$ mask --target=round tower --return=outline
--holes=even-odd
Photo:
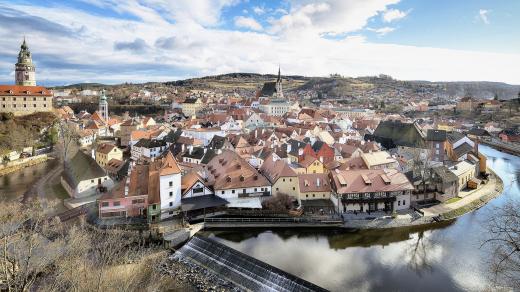
[[[15,79],[16,85],[27,86],[36,86],[35,67],[32,61],[32,57],[28,47],[24,38],[23,42],[21,46],[20,51],[18,55],[18,61],[15,68]]]
[[[101,116],[105,121],[106,122],[108,122],[109,117],[108,114],[108,105],[107,98],[105,92],[103,89],[102,94],[99,100],[99,112]]]

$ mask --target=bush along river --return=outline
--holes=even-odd
[[[480,146],[480,151],[488,157],[488,164],[504,181],[504,193],[486,205],[453,221],[428,226],[375,230],[363,230],[354,232],[342,231],[326,231],[322,232],[294,230],[207,231],[203,234],[237,250],[332,291],[474,291],[491,290],[491,277],[488,264],[490,253],[486,246],[481,247],[482,242],[486,239],[486,221],[494,212],[494,207],[503,205],[508,199],[520,196],[520,157],[506,154],[485,146]]]

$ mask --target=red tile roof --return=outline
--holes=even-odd
[[[30,86],[10,85],[0,85],[0,95],[3,96],[52,96],[52,92],[46,88],[41,86]]]

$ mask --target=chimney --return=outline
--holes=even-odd
[[[320,180],[321,179],[317,178],[316,185],[318,187],[320,187]]]
[[[91,151],[91,155],[94,160],[96,159],[95,155],[95,151],[93,148]]]
[[[188,147],[189,151],[190,156],[191,155],[193,150],[193,145],[189,145]]]
[[[298,151],[298,155],[301,156],[303,155],[303,150],[301,147]]]
[[[204,154],[208,153],[207,152],[207,148],[204,148]]]
[[[324,160],[323,161],[323,156],[319,156],[321,157],[319,159],[322,164]]]
[[[291,152],[292,148],[291,144],[287,143],[287,151],[288,153]]]
[[[181,151],[184,152],[185,150],[185,144],[181,144]]]

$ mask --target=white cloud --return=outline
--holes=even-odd
[[[490,11],[489,10],[481,9],[480,8],[478,16],[481,21],[486,24],[489,24],[490,22],[488,18],[488,15]]]
[[[254,7],[253,8],[253,12],[258,15],[261,15],[265,13],[266,12],[264,7],[256,6]]]
[[[391,27],[383,27],[379,28],[367,28],[368,32],[369,31],[375,32],[378,36],[383,36],[395,30],[395,28]]]
[[[103,3],[109,2],[123,13],[138,15],[139,20],[121,19],[94,14],[67,7],[50,7],[9,4],[2,4],[15,11],[11,14],[18,16],[26,14],[28,20],[40,18],[64,28],[68,33],[58,34],[40,29],[23,28],[7,23],[0,23],[0,38],[13,40],[13,36],[26,34],[38,69],[37,80],[79,82],[86,80],[114,82],[163,81],[192,77],[241,71],[246,72],[273,73],[280,62],[284,73],[311,76],[327,76],[332,72],[348,76],[364,76],[385,73],[400,79],[417,80],[478,80],[499,81],[520,84],[520,76],[513,70],[520,67],[520,54],[501,54],[398,45],[370,43],[361,33],[367,28],[367,20],[386,10],[388,5],[397,1],[368,0],[362,1],[327,1],[317,5],[304,0],[295,1],[288,14],[272,18],[273,28],[264,28],[271,33],[232,30],[220,28],[222,8],[228,5],[234,5],[235,1],[201,1],[213,5],[213,16],[200,16],[198,12],[166,10],[161,5],[159,9],[154,9],[153,2],[164,6],[167,1],[156,0],[125,1],[121,0],[95,0]],[[15,62],[20,43],[16,41],[9,41],[0,46],[0,61],[11,60]],[[0,67],[0,81],[12,82],[12,65]],[[336,40],[321,38],[320,33],[349,33],[347,38]],[[374,28],[376,33],[388,33],[391,28]],[[250,24],[249,28],[253,30],[260,27]],[[201,9],[210,9],[202,4]]]
[[[271,30],[274,33],[282,33],[288,35],[295,34],[299,37],[299,33],[306,34],[313,33],[317,35],[324,34],[342,34],[359,30],[366,26],[368,19],[387,9],[387,6],[398,3],[401,0],[366,0],[362,1],[352,0],[327,0],[318,2],[306,0],[291,0],[291,8],[288,14],[272,21],[273,26]]]
[[[254,18],[241,16],[239,16],[234,18],[234,23],[236,27],[250,29],[256,31],[261,31],[263,28],[261,24],[257,22]]]
[[[396,9],[390,9],[384,12],[382,17],[384,21],[388,23],[399,20],[405,17],[409,14],[410,11],[403,11]]]

